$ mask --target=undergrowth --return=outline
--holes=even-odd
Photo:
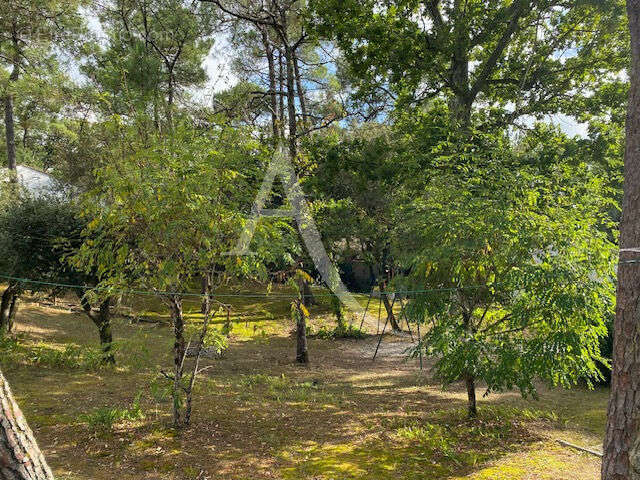
[[[81,415],[77,418],[83,423],[86,423],[89,429],[95,433],[102,433],[109,432],[116,423],[123,421],[135,421],[144,419],[145,415],[141,405],[141,393],[138,393],[134,399],[130,407],[126,408],[118,407],[103,407],[95,409],[93,412]]]

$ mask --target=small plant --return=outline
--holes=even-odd
[[[38,343],[28,351],[27,357],[30,362],[37,365],[55,368],[77,369],[96,370],[104,367],[102,353],[99,349],[88,347],[83,347],[73,344],[67,345],[62,349],[58,349],[44,343]]]
[[[110,431],[117,422],[125,420],[130,421],[134,421],[144,419],[145,415],[141,405],[141,393],[138,393],[129,408],[113,407],[102,407],[97,409],[90,413],[78,416],[80,420],[88,425],[89,429],[95,433],[102,433]]]
[[[347,338],[360,339],[365,338],[366,335],[364,331],[355,326],[346,324],[336,326],[334,329],[329,329],[325,327],[321,327],[313,336],[317,338],[326,339],[343,339]]]
[[[317,402],[326,398],[327,396],[320,384],[314,380],[306,381],[297,383],[292,381],[284,375],[274,376],[263,374],[257,374],[242,376],[238,385],[244,389],[263,389],[265,396],[279,402],[303,402],[310,403]]]

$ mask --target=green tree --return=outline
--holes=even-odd
[[[179,99],[184,104],[187,98],[189,88],[202,85],[208,79],[202,63],[213,45],[213,34],[216,29],[217,19],[212,6],[191,0],[112,0],[102,9],[100,17],[104,29],[108,35],[107,49],[96,51],[90,62],[84,66],[84,72],[107,93],[102,106],[108,114],[123,115],[145,121],[150,118],[155,129],[171,128]]]
[[[476,387],[479,380],[487,385],[487,393],[516,387],[525,395],[536,395],[535,382],[538,377],[554,385],[568,386],[580,379],[591,381],[599,377],[597,362],[602,361],[599,341],[606,333],[605,318],[613,307],[614,259],[615,247],[601,227],[609,220],[604,206],[610,200],[602,195],[603,179],[591,173],[586,165],[558,162],[547,165],[544,171],[514,153],[508,139],[474,132],[469,144],[443,146],[436,157],[437,173],[428,177],[421,194],[406,199],[400,213],[404,221],[397,230],[395,249],[410,271],[410,290],[427,290],[415,295],[408,309],[410,317],[429,326],[419,348],[436,357],[435,372],[444,384],[465,380],[470,416],[476,416]]]
[[[608,73],[625,71],[626,61],[623,2],[616,0],[578,2],[563,0],[471,0],[396,0],[389,2],[374,0],[319,0],[310,2],[313,13],[312,20],[320,34],[337,41],[361,97],[374,96],[382,91],[404,105],[421,104],[433,98],[447,98],[453,128],[466,132],[472,123],[480,122],[487,128],[511,124],[526,115],[540,116],[573,108],[574,99],[608,77]],[[483,111],[475,121],[471,116]]]
[[[109,296],[101,300],[95,313],[92,304],[92,294],[90,285],[96,285],[95,271],[89,271],[85,274],[73,268],[66,259],[82,244],[81,233],[85,225],[81,221],[77,206],[61,192],[49,194],[31,195],[22,191],[18,201],[12,203],[0,212],[0,245],[4,254],[0,262],[0,270],[7,278],[9,286],[3,293],[0,308],[0,331],[11,332],[17,309],[20,295],[26,290],[33,291],[68,290],[56,284],[87,285],[85,289],[72,288],[79,298],[84,311],[97,328],[103,353],[103,363],[108,364],[116,363],[112,347],[113,341],[111,329],[111,312],[112,300]]]
[[[123,156],[117,156],[98,172],[98,187],[87,196],[86,201],[90,222],[86,232],[87,238],[75,258],[75,264],[98,272],[100,293],[105,296],[131,288],[154,291],[166,304],[170,311],[174,334],[173,412],[175,427],[183,426],[183,377],[186,354],[185,323],[183,312],[184,292],[189,292],[194,281],[211,271],[213,266],[225,276],[259,276],[267,271],[265,265],[278,254],[277,244],[287,235],[279,235],[282,222],[261,223],[251,247],[257,254],[240,257],[227,255],[234,247],[251,208],[253,184],[265,150],[247,134],[230,128],[209,132],[195,130],[187,126],[177,125],[172,134],[159,134],[150,146],[142,145],[132,150],[130,144],[123,145]],[[135,129],[122,124],[121,129],[135,134]]]
[[[362,262],[368,267],[371,281],[376,281],[381,292],[385,291],[397,265],[391,253],[392,233],[396,219],[393,213],[396,192],[406,177],[406,172],[397,164],[396,143],[392,139],[393,131],[388,127],[372,124],[350,131],[339,131],[333,134],[315,136],[304,143],[313,169],[304,186],[310,192],[317,220],[325,241],[336,259],[344,263]],[[394,314],[388,297],[384,294],[382,299],[393,330],[401,330]]]
[[[85,23],[79,12],[79,7],[84,4],[83,0],[62,1],[54,0],[18,0],[5,3],[0,14],[0,77],[2,81],[7,159],[7,165],[10,170],[16,170],[16,152],[14,106],[14,98],[29,91],[21,92],[17,81],[24,75],[35,80],[57,70],[56,50],[67,49],[74,52],[80,34],[86,34]]]

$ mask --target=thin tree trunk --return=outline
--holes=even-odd
[[[174,93],[174,88],[173,73],[171,70],[169,73],[167,88],[168,88],[167,111],[167,123],[169,131],[173,131],[173,115]]]
[[[16,159],[15,136],[13,105],[13,94],[7,93],[4,99],[5,121],[6,144],[7,156],[7,166],[11,171],[15,172],[17,168]],[[14,173],[11,177],[11,181],[16,181],[16,177]]]
[[[280,138],[284,138],[285,113],[284,102],[285,81],[284,76],[282,54],[280,50],[278,54],[279,74],[279,87],[280,91],[279,100],[279,122]]]
[[[5,127],[7,158],[7,166],[11,173],[10,180],[17,183],[17,175],[15,174],[17,167],[16,158],[15,135],[14,113],[13,102],[13,95],[11,91],[12,85],[18,80],[20,64],[19,61],[19,46],[17,34],[17,27],[15,23],[12,26],[12,42],[14,50],[14,59],[12,71],[9,77],[9,81],[7,85],[7,91],[4,99]]]
[[[185,349],[184,326],[184,320],[182,306],[182,299],[178,296],[172,296],[170,300],[172,320],[174,329],[174,362],[176,366],[180,365],[183,360]]]
[[[306,280],[302,281],[303,304],[307,307],[317,304],[311,288],[311,283]]]
[[[290,45],[287,33],[287,27],[288,23],[286,14],[283,10],[281,13],[281,30],[279,31],[282,41],[284,50],[286,71],[286,87],[287,97],[288,125],[289,129],[288,134],[289,152],[291,160],[295,164],[297,157],[297,126],[296,117],[295,94],[294,54],[293,47]]]
[[[10,315],[11,307],[15,295],[16,285],[12,283],[10,283],[3,293],[1,298],[0,305],[0,333],[5,333],[9,332],[10,328]]]
[[[201,312],[204,316],[210,311],[210,305],[211,299],[210,295],[211,289],[211,274],[209,272],[202,274],[202,291]]]
[[[279,136],[278,121],[278,115],[276,91],[276,81],[275,62],[273,48],[270,41],[267,28],[266,26],[259,26],[262,34],[262,39],[268,64],[269,87],[270,93],[269,98],[271,113],[272,133],[275,138]]]
[[[111,327],[111,314],[110,309],[112,301],[111,296],[101,303],[97,321],[98,319],[97,325],[99,332],[100,341],[103,354],[102,361],[105,364],[115,364],[115,359],[113,351],[113,337]]]
[[[308,353],[306,331],[306,316],[302,310],[301,306],[299,301],[296,302],[297,316],[297,326],[296,330],[297,336],[297,340],[296,361],[299,363],[306,364],[309,362]]]
[[[190,423],[192,411],[193,390],[199,370],[199,365],[208,329],[210,319],[211,319],[209,310],[204,312],[203,324],[196,348],[196,351],[194,363],[186,394],[186,404],[184,418],[184,426],[188,426]]]
[[[19,293],[15,292],[13,296],[9,308],[8,321],[7,328],[7,332],[12,333],[18,308]]]
[[[173,401],[173,421],[175,429],[182,427],[181,418],[181,397],[183,389],[182,380],[185,356],[184,322],[182,306],[182,298],[176,295],[170,297],[170,304],[172,320],[174,328],[174,343],[173,352],[174,356]]]
[[[468,399],[468,415],[471,419],[477,416],[476,396],[475,387],[475,378],[471,375],[466,375],[465,378],[465,383],[467,391]]]
[[[394,331],[401,331],[401,328],[396,318],[390,301],[387,295],[382,293],[386,290],[386,282],[380,282],[379,286],[381,297],[390,323]]]
[[[620,260],[618,271],[616,316],[614,326],[613,370],[611,377],[611,393],[609,401],[606,432],[603,448],[604,453],[601,472],[603,480],[640,480],[640,263],[636,263],[640,258],[637,250],[640,246],[640,0],[627,0],[627,9],[631,39],[632,63],[631,84],[626,129],[626,145],[624,167],[624,189],[620,230]]]
[[[110,296],[102,302],[97,315],[92,311],[92,307],[83,292],[76,291],[83,309],[85,313],[98,329],[101,347],[103,352],[102,359],[102,364],[115,364],[115,359],[112,348],[113,338],[111,328],[111,305],[113,300]]]
[[[297,55],[293,51],[293,63],[296,83],[296,87],[302,115],[303,123],[306,127],[308,119],[308,115],[307,111],[305,95],[302,83],[298,59]]]
[[[38,446],[33,434],[13,396],[10,387],[0,370],[0,478],[8,480],[54,480],[53,475],[45,459]]]

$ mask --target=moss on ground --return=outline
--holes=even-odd
[[[196,479],[392,479],[585,479],[598,479],[599,459],[558,446],[557,438],[592,447],[599,444],[604,426],[607,391],[576,389],[570,391],[542,389],[540,401],[523,400],[515,393],[492,395],[480,401],[480,419],[469,422],[464,415],[465,392],[460,385],[443,391],[427,372],[420,372],[415,361],[389,356],[370,361],[375,336],[359,340],[309,339],[311,365],[302,368],[293,363],[295,347],[287,304],[246,299],[234,306],[230,347],[222,359],[205,361],[212,366],[197,387],[192,428],[177,433],[170,428],[170,402],[158,378],[159,369],[171,367],[171,332],[166,323],[166,312],[148,298],[142,307],[161,322],[133,324],[122,318],[115,322],[118,367],[103,369],[91,362],[98,338],[93,325],[82,315],[24,303],[18,318],[18,338],[0,344],[0,363],[58,478],[71,480]],[[90,426],[91,414],[130,411],[137,396],[144,416],[114,415],[100,432]],[[332,323],[325,304],[312,309],[315,329]],[[189,321],[198,321],[197,303],[187,307]]]

